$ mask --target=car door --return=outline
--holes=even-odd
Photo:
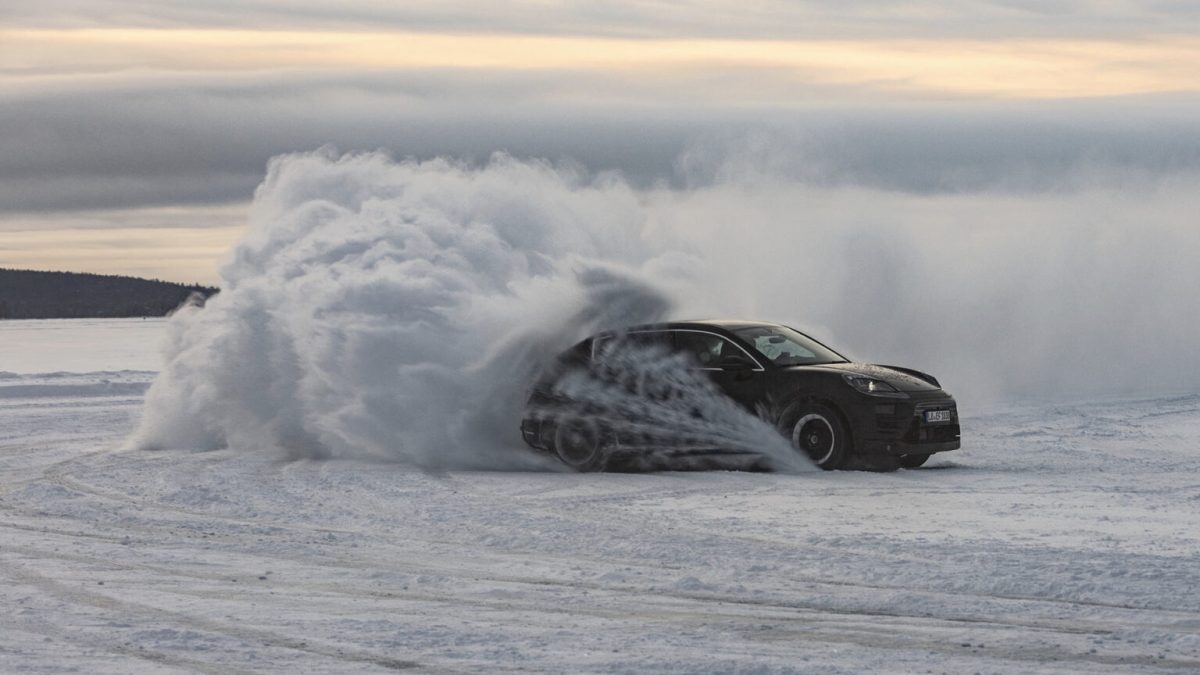
[[[673,329],[673,349],[687,356],[695,369],[701,371],[716,384],[721,391],[748,410],[755,412],[764,398],[765,385],[764,370],[751,355],[734,342],[716,333],[692,329]],[[729,356],[741,357],[741,364],[732,364]]]

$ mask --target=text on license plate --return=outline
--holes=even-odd
[[[925,412],[925,421],[929,423],[944,422],[948,422],[952,419],[950,410],[931,410]]]

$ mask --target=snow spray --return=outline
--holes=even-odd
[[[615,176],[589,176],[575,169],[497,155],[481,167],[444,160],[398,162],[381,153],[342,155],[326,150],[275,158],[255,196],[247,232],[222,265],[220,293],[201,306],[183,306],[169,321],[164,367],[148,392],[140,425],[131,439],[135,447],[277,451],[290,458],[366,457],[399,461],[430,469],[522,469],[549,465],[523,445],[518,430],[528,385],[554,355],[592,332],[665,319],[672,307],[671,295],[653,280],[680,266],[678,254],[651,246],[645,238],[645,214],[634,191]],[[717,440],[752,444],[767,438],[765,424],[739,408],[715,406],[707,430]],[[707,389],[701,397],[722,398]]]

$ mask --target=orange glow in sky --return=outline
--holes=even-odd
[[[86,29],[78,30],[13,30],[0,34],[0,71],[29,84],[53,75],[147,71],[240,71],[274,69],[415,69],[606,70],[620,74],[715,69],[771,72],[819,85],[843,85],[917,97],[1034,98],[1101,96],[1200,89],[1200,37],[1180,36],[1118,41],[1086,40],[921,40],[801,41],[670,39],[648,40],[530,36],[347,32],[288,32],[225,30]],[[788,92],[776,91],[774,103],[788,99]],[[720,91],[709,91],[705,96],[720,100]]]

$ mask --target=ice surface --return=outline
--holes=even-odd
[[[0,320],[0,372],[21,373],[82,372],[128,370],[157,371],[162,366],[161,344],[166,319],[142,319]]]
[[[133,390],[97,386],[103,381],[132,385],[150,381],[134,361],[105,364],[113,372],[64,375],[15,374],[10,361],[1,377],[0,463],[0,672],[137,671],[374,672],[410,667],[420,671],[763,672],[1192,672],[1200,669],[1200,485],[1196,470],[1200,430],[1200,394],[1045,404],[1021,402],[980,411],[964,419],[964,447],[915,470],[886,474],[845,472],[792,475],[735,473],[579,474],[536,472],[424,472],[399,464],[358,460],[277,462],[265,453],[118,450],[141,408]]]

